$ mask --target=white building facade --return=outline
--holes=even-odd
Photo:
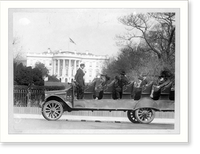
[[[55,52],[47,51],[49,52],[39,53],[28,53],[27,56],[27,66],[29,66],[34,67],[37,62],[42,62],[49,71],[49,75],[55,75],[62,82],[71,82],[72,79],[74,79],[77,70],[80,66],[81,62],[85,64],[85,72],[86,70],[85,78],[85,82],[87,83],[92,81],[97,75],[97,74],[101,73],[103,64],[108,57],[106,56],[99,55],[95,55],[88,53],[79,53],[67,51],[63,51]]]

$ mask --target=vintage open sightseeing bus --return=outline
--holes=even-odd
[[[93,96],[94,94],[94,85],[89,85],[85,87],[84,94],[84,98],[77,100],[75,96],[75,87],[72,83],[69,89],[56,91],[46,92],[46,96],[44,101],[41,105],[42,110],[42,114],[45,119],[52,121],[58,120],[62,116],[63,112],[69,112],[85,110],[86,111],[110,111],[108,112],[117,111],[122,111],[127,112],[127,116],[129,120],[133,123],[141,123],[146,124],[150,123],[154,120],[155,116],[155,112],[174,112],[175,105],[174,104],[174,91],[173,84],[174,83],[170,82],[160,89],[155,90],[157,93],[155,98],[151,98],[150,96],[153,86],[152,82],[145,86],[141,88],[135,87],[133,81],[129,84],[125,86],[124,85],[122,98],[117,100],[113,99],[113,84],[108,84],[104,90],[102,99],[96,101]]]

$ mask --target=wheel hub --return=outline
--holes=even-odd
[[[142,114],[143,117],[146,118],[148,117],[148,111],[143,111]]]
[[[55,112],[56,110],[54,106],[53,108],[51,108],[50,112],[51,110],[51,112]]]

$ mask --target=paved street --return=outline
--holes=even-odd
[[[14,116],[13,127],[14,132],[19,133],[67,133],[72,130],[81,130],[79,129],[88,130],[88,129],[99,130],[111,129],[124,130],[169,130],[169,131],[174,129],[174,126],[173,119],[155,119],[153,120],[155,121],[150,124],[136,124],[129,122],[126,118],[116,117],[109,118],[103,117],[98,117],[70,116],[64,116],[60,119],[57,121],[48,121],[44,119],[41,115],[21,115],[19,114]]]

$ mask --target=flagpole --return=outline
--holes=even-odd
[[[73,43],[76,48],[76,44],[69,36],[69,43],[68,48],[71,48],[70,47],[70,43]],[[69,50],[70,50],[71,49],[69,49]],[[73,48],[73,50],[74,50],[74,49]]]

